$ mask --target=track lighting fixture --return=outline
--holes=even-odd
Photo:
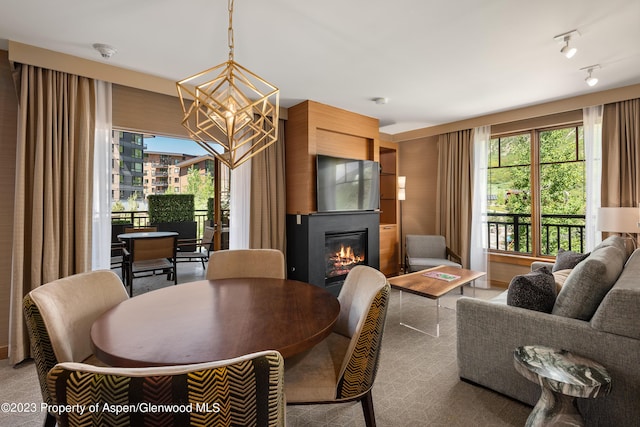
[[[599,64],[595,64],[590,66],[579,69],[582,71],[586,71],[588,75],[585,79],[585,82],[591,87],[595,86],[598,82],[598,78],[593,76],[592,73],[595,70],[601,68]]]
[[[576,39],[574,38],[581,36],[577,30],[573,30],[556,36],[553,39],[564,44],[560,51],[566,58],[572,58],[577,52],[577,48],[573,46],[570,46],[570,42],[572,38]]]

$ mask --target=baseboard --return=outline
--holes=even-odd
[[[0,346],[0,360],[8,359],[8,346]]]

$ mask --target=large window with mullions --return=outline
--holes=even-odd
[[[583,252],[584,246],[585,211],[586,207],[584,145],[582,125],[546,129],[538,129],[512,134],[495,136],[491,139],[489,147],[487,195],[487,228],[489,249],[493,251],[517,253],[535,256],[554,256],[559,248]]]

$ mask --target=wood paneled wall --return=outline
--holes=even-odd
[[[288,109],[288,120],[286,124],[286,162],[287,214],[307,214],[316,211],[315,179],[316,175],[315,164],[315,155],[320,154],[349,158],[379,160],[379,120],[312,101],[305,101]]]
[[[0,158],[0,181],[3,187],[3,202],[0,206],[0,359],[7,359],[8,351],[9,316],[11,288],[11,267],[14,208],[15,159],[17,131],[17,115],[18,103],[8,58],[8,52],[0,50],[0,150],[2,154]]]
[[[401,202],[402,230],[401,242],[404,243],[404,237],[408,234],[435,234],[436,199],[438,160],[437,136],[433,136],[405,142],[399,144],[399,175],[407,176],[406,187],[406,200]]]

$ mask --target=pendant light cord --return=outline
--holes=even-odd
[[[229,23],[228,30],[228,38],[229,56],[229,60],[233,62],[234,56],[234,37],[232,17],[233,13],[234,5],[234,0],[228,0]]]

